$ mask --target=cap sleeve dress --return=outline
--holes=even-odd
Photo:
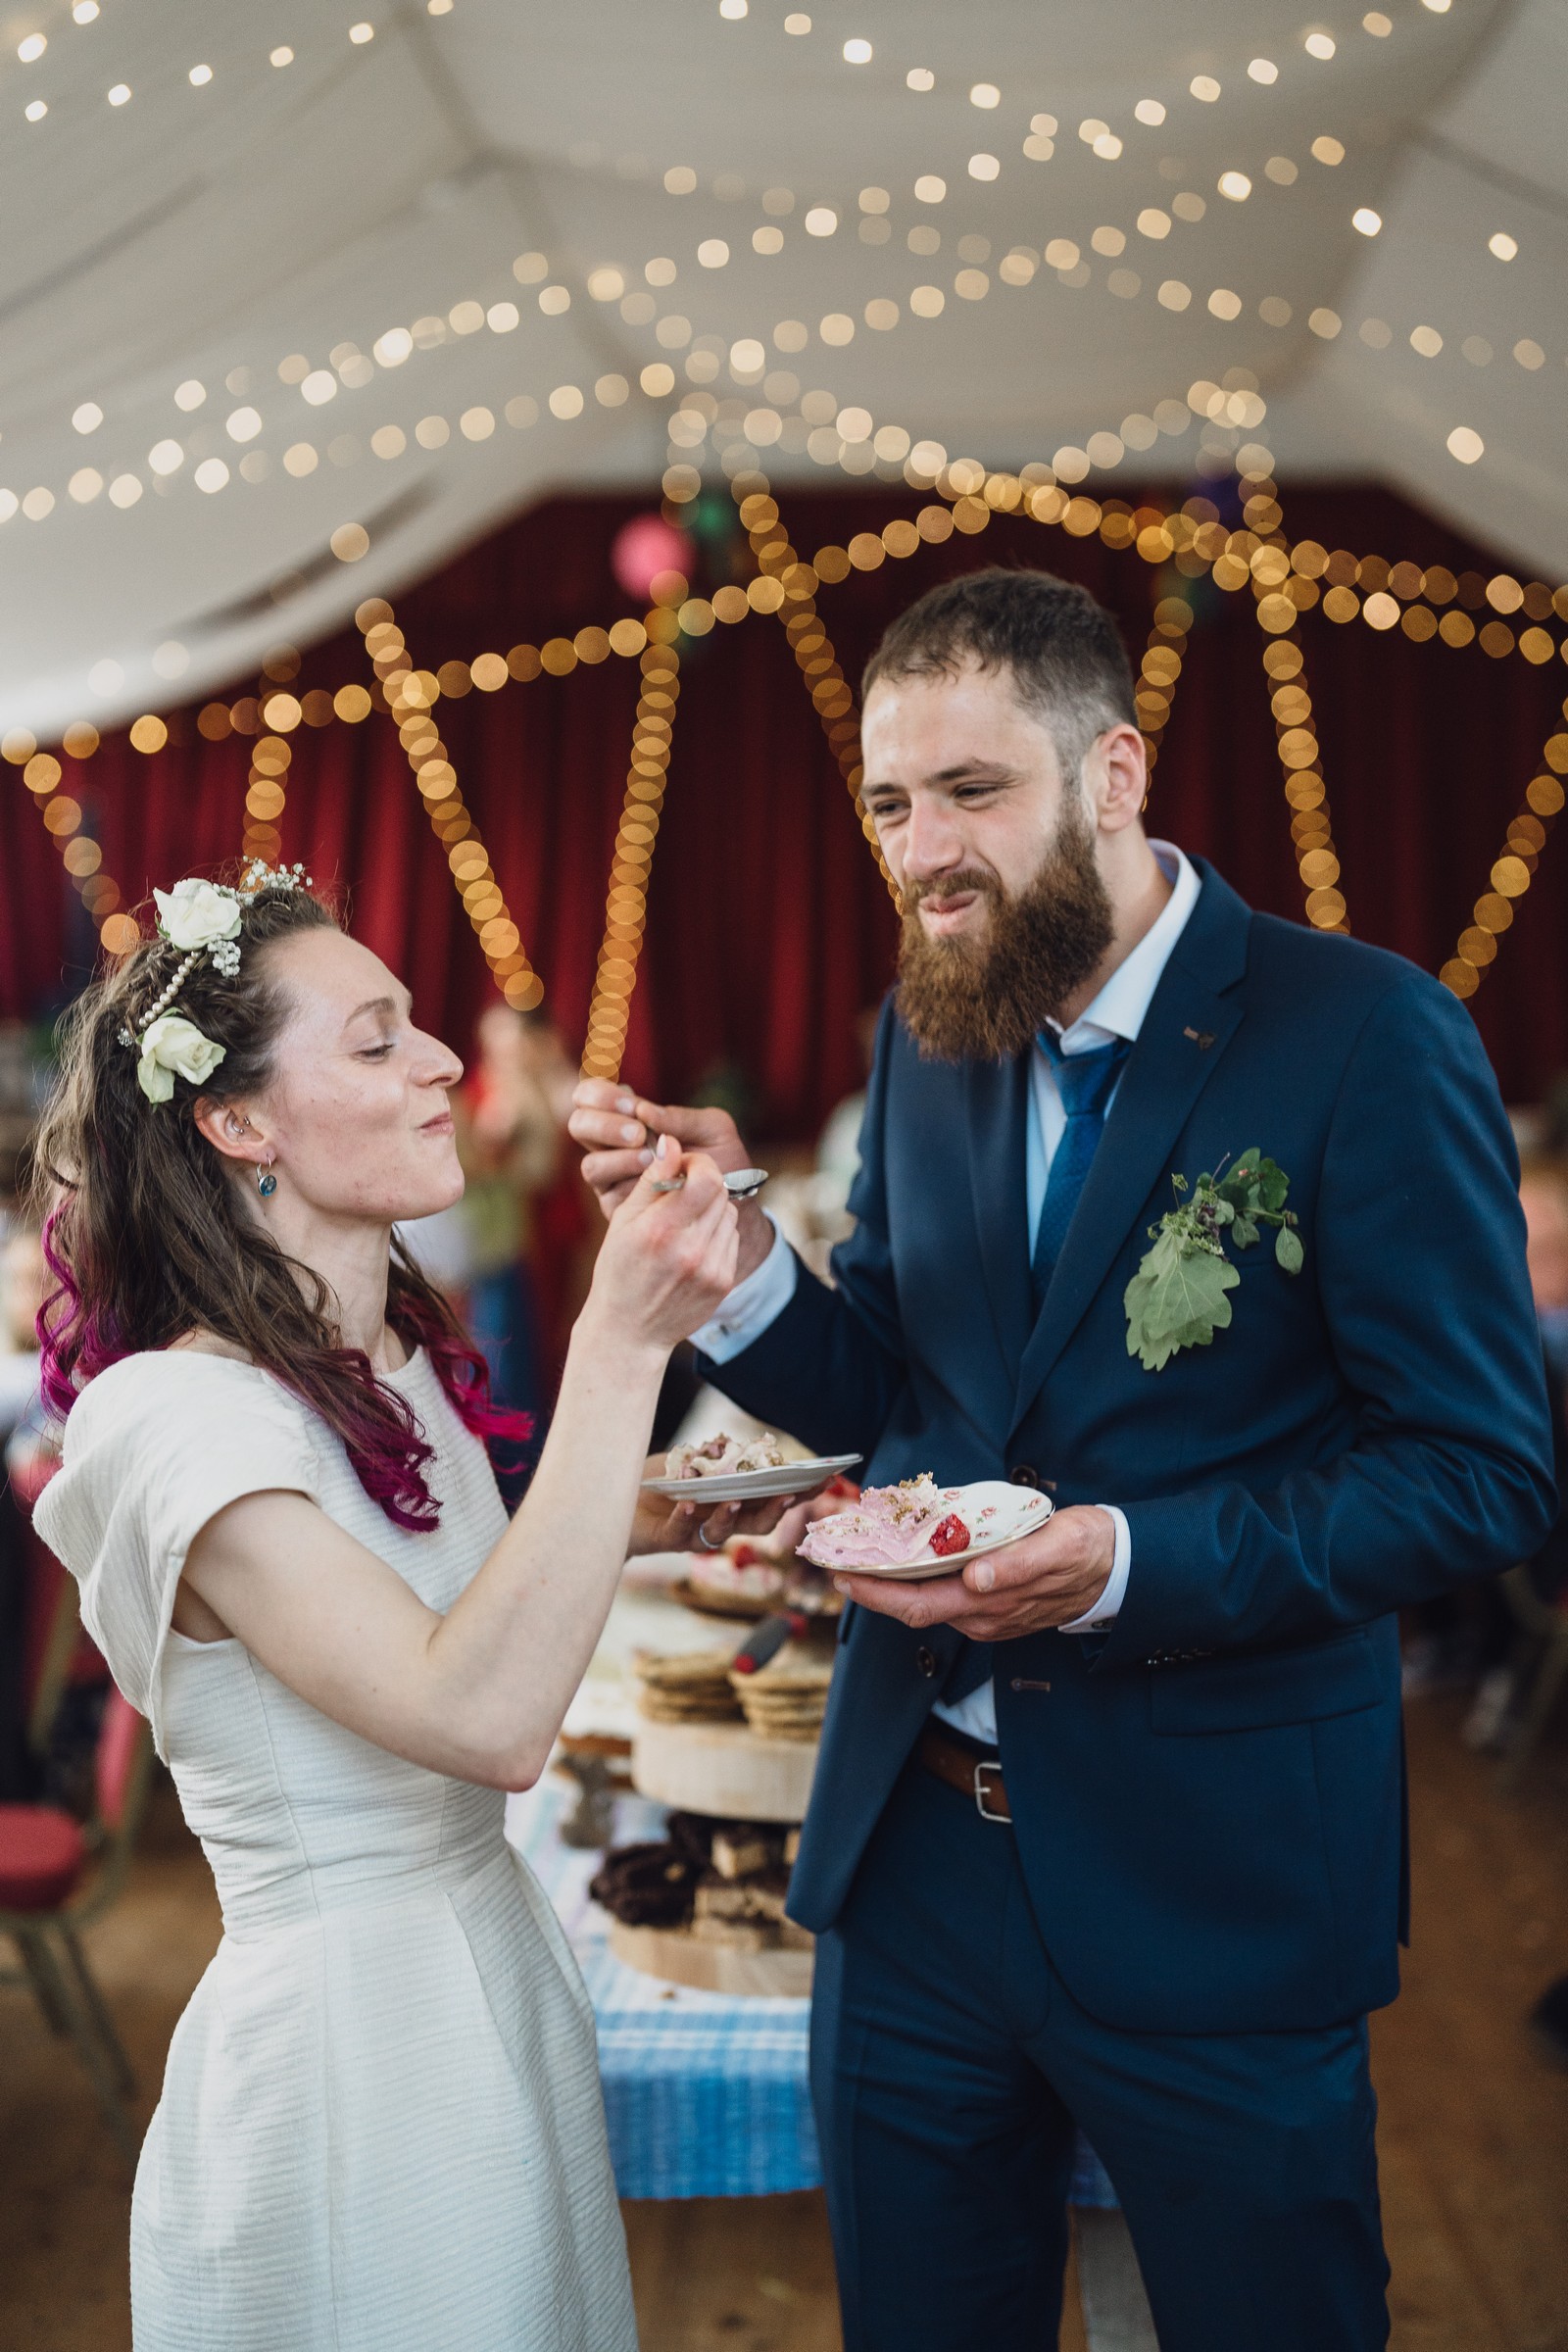
[[[552,1908],[503,1836],[504,1797],[396,1758],[318,1713],[233,1640],[197,1644],[171,1629],[187,1548],[215,1513],[247,1493],[298,1491],[391,1566],[433,1610],[449,1609],[502,1533],[506,1518],[483,1448],[456,1416],[423,1353],[391,1377],[435,1446],[428,1479],[443,1507],[436,1531],[400,1531],[365,1494],[334,1435],[263,1371],[196,1350],[132,1356],[92,1381],[66,1424],[64,1466],[37,1504],[37,1529],[80,1582],[83,1617],[125,1695],[146,1714],[218,1882],[225,1933],[172,2040],[162,2097],[142,2150],[131,2213],[131,2282],[135,2352],[634,2352],[635,2332],[621,2226],[608,2158],[590,2007]]]

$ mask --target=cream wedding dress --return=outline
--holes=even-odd
[[[190,1542],[224,1503],[262,1489],[300,1489],[440,1612],[452,1606],[506,1523],[484,1449],[455,1416],[422,1353],[391,1377],[436,1446],[429,1481],[444,1507],[436,1533],[400,1532],[364,1493],[338,1441],[264,1372],[229,1358],[182,1350],[130,1357],[93,1380],[67,1423],[64,1467],[38,1503],[38,1530],[80,1581],[84,1619],[125,1695],[147,1715],[218,1882],[224,1937],[176,2029],[135,2182],[130,2244],[136,2352],[633,2352],[635,2336],[624,2243],[607,2151],[591,2009],[551,1906],[503,1837],[504,1796],[404,1762],[341,1728],[283,1687],[235,1640],[197,1645],[170,1630],[175,1590]]]

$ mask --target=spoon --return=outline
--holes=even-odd
[[[754,1199],[769,1179],[769,1172],[757,1167],[725,1173],[723,1180],[727,1195],[733,1201],[740,1202]],[[650,1189],[660,1193],[668,1193],[682,1188],[686,1180],[683,1172],[670,1179],[654,1180]]]

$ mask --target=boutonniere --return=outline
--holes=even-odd
[[[1150,1370],[1159,1371],[1181,1348],[1209,1345],[1215,1333],[1233,1321],[1229,1294],[1240,1282],[1240,1273],[1225,1252],[1226,1236],[1240,1251],[1255,1245],[1265,1224],[1275,1229],[1275,1258],[1291,1277],[1300,1272],[1305,1257],[1296,1215],[1285,1207],[1291,1179],[1255,1147],[1214,1174],[1201,1174],[1193,1186],[1180,1173],[1171,1177],[1178,1203],[1150,1232],[1152,1243],[1123,1294],[1128,1322],[1127,1349]]]

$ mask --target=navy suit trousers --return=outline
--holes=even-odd
[[[1119,2192],[1165,2352],[1376,2352],[1389,2338],[1365,2019],[1315,2031],[1213,2034],[1137,2034],[1104,2026],[1073,1998],[1053,1967],[1009,1828],[984,1822],[972,1802],[910,1762],[878,1823],[838,1924],[819,1937],[810,2067],[843,2305],[845,2352],[1047,2352],[1057,2344],[1075,2121],[1094,2144]]]

